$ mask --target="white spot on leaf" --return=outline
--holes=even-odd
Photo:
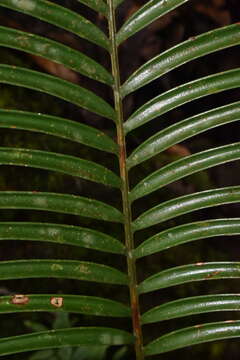
[[[57,263],[51,265],[51,269],[52,271],[56,271],[63,270],[63,266],[59,264],[55,264]]]
[[[16,6],[21,9],[26,11],[30,11],[34,10],[34,9],[36,5],[34,1],[30,0],[12,0],[12,4],[15,6]]]
[[[20,294],[16,294],[18,295],[14,295],[11,300],[11,303],[15,305],[26,305],[29,301],[29,300],[28,296]]]
[[[53,305],[55,307],[59,308],[63,306],[63,297],[52,297],[50,301],[51,305]]]

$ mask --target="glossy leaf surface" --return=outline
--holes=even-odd
[[[77,226],[45,223],[21,222],[0,222],[0,240],[23,240],[47,242],[59,243],[60,244],[77,246],[87,248],[113,253],[120,254],[124,253],[125,249],[122,243],[113,237],[101,232],[90,229]]]
[[[118,154],[118,145],[108,136],[102,132],[92,127],[66,119],[59,117],[22,111],[8,110],[0,109],[0,128],[5,128],[20,129],[44,133],[47,134],[63,138],[95,148],[104,151]]]
[[[54,61],[93,79],[100,81],[109,85],[112,85],[113,81],[111,74],[102,66],[92,59],[84,54],[58,42],[32,34],[0,26],[0,45],[3,46],[20,50]]]
[[[53,348],[60,348],[68,346],[72,346],[87,345],[91,346],[96,345],[116,345],[131,344],[134,340],[133,335],[125,331],[117,329],[97,327],[81,327],[79,328],[61,329],[39,332],[30,334],[4,338],[0,338],[0,356],[29,351],[34,350]]]
[[[237,143],[215,148],[191,155],[184,157],[165,166],[154,172],[145,178],[135,186],[131,193],[131,201],[136,199],[147,195],[173,182],[200,171],[222,164],[232,161],[240,159],[240,143]]]
[[[149,292],[165,288],[182,284],[194,281],[208,280],[212,280],[230,278],[240,278],[240,262],[211,262],[207,263],[199,262],[199,263],[187,265],[180,266],[164,270],[148,278],[141,283],[140,284],[138,289],[140,294]]]
[[[80,177],[92,181],[119,188],[121,184],[120,178],[115,174],[113,172],[102,166],[93,162],[77,158],[77,157],[66,155],[50,152],[34,150],[14,148],[0,147],[0,165],[14,165],[38,168],[60,172],[69,175]]]
[[[172,89],[156,97],[145,104],[135,111],[125,123],[124,126],[126,134],[127,133],[132,130],[169,111],[186,103],[202,97],[217,93],[226,90],[236,88],[240,86],[240,69],[235,69],[233,70],[227,71],[198,79]]]
[[[149,138],[136,148],[131,154],[127,160],[128,167],[130,168],[144,161],[176,144],[181,142],[186,139],[190,138],[210,129],[235,121],[240,120],[240,102],[230,104],[208,111],[186,119],[164,129]]]
[[[150,323],[187,316],[203,313],[213,312],[218,311],[239,311],[240,307],[240,294],[218,294],[216,295],[210,295],[200,296],[185,298],[170,302],[165,303],[152,309],[148,311],[142,315],[142,323],[145,324]]]
[[[121,43],[134,34],[145,27],[152,22],[162,16],[189,0],[150,0],[137,11],[127,20],[119,31],[117,35],[117,43],[119,44]]]
[[[104,0],[77,0],[80,2],[91,8],[97,12],[99,12],[106,16],[108,15],[108,7]]]
[[[96,282],[114,284],[126,285],[128,281],[127,275],[114,268],[100,264],[89,262],[69,260],[33,260],[29,259],[27,260],[1,261],[0,266],[0,280],[28,278],[57,278],[72,279]]]
[[[75,84],[69,82],[53,76],[30,70],[24,68],[6,65],[0,65],[0,82],[8,84],[21,86],[46,93],[55,96],[91,111],[106,118],[114,120],[115,118],[115,111],[108,103],[92,92]]]
[[[140,67],[136,72],[131,75],[122,87],[122,96],[125,96],[150,82],[176,68],[181,65],[200,57],[222,49],[237,45],[240,43],[240,25],[239,23],[217,29],[189,39],[167,50],[163,53],[155,57]]]
[[[83,197],[72,195],[52,193],[42,192],[12,192],[4,191],[0,193],[0,208],[5,209],[24,209],[43,210],[76,215],[88,217],[107,221],[122,222],[122,215],[119,210],[109,205],[103,203],[99,201]]]
[[[134,230],[139,230],[176,217],[181,215],[201,209],[219,205],[240,202],[240,186],[234,187],[228,187],[219,189],[209,190],[188,195],[176,198],[165,202],[152,208],[141,215],[133,222]]]
[[[89,296],[58,294],[41,294],[39,295],[24,295],[2,296],[0,306],[0,313],[13,313],[18,312],[41,311],[61,311],[85,314],[99,316],[128,317],[130,316],[130,309],[126,306],[118,302],[104,298]]]
[[[229,321],[213,323],[197,325],[176,331],[167,334],[147,345],[145,349],[145,353],[147,356],[151,355],[158,354],[192,345],[198,344],[211,341],[240,337],[240,321],[229,320]]]
[[[99,29],[92,23],[85,18],[75,12],[68,9],[67,8],[45,0],[0,0],[0,5],[32,16],[57,26],[71,32],[96,44],[106,49],[110,46],[107,38],[103,32]]]
[[[235,218],[233,219],[224,219],[208,220],[191,223],[178,226],[165,230],[153,236],[146,240],[141,244],[134,250],[134,255],[138,258],[152,254],[161,251],[186,243],[202,239],[207,239],[211,237],[221,236],[240,235],[240,218]]]

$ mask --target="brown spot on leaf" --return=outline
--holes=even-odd
[[[199,266],[205,265],[204,264],[204,262],[198,262],[194,265]]]
[[[209,279],[219,274],[220,272],[221,271],[216,271],[212,273],[207,275],[205,279]]]
[[[50,301],[51,305],[53,305],[55,307],[59,308],[63,306],[63,297],[52,297]]]
[[[29,297],[25,295],[19,294],[15,295],[14,295],[11,300],[11,303],[15,305],[24,305],[28,304],[29,300]]]

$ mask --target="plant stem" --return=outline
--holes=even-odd
[[[131,205],[129,198],[129,184],[128,173],[126,165],[126,149],[125,136],[123,126],[123,106],[120,91],[120,76],[118,55],[118,51],[116,43],[116,29],[115,10],[113,6],[113,0],[108,0],[109,6],[109,32],[111,44],[111,52],[112,72],[114,79],[114,84],[113,88],[114,94],[115,108],[117,116],[116,122],[117,132],[117,137],[119,148],[119,157],[120,175],[122,182],[122,191],[123,211],[125,222],[124,221],[125,239],[125,243],[127,251],[127,260],[129,280],[130,297],[132,313],[133,330],[135,337],[135,342],[136,360],[143,360],[144,358],[143,350],[142,331],[140,320],[140,315],[139,300],[137,290],[137,285],[136,266],[135,259],[132,254],[134,247],[134,238],[131,223],[132,222]]]

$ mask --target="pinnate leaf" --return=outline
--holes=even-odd
[[[186,41],[179,44],[167,50],[163,53],[155,57],[143,65],[130,76],[122,87],[121,93],[123,97],[172,70],[192,60],[219,50],[240,44],[240,24],[238,23],[232,25],[210,31],[196,37],[192,37]]]
[[[17,240],[50,242],[67,245],[77,246],[111,253],[122,254],[125,252],[125,247],[120,241],[107,234],[87,228],[83,228],[79,226],[74,226],[58,224],[25,222],[0,222],[0,240]]]
[[[113,79],[110,73],[105,68],[89,57],[80,52],[58,42],[32,34],[25,32],[0,26],[0,45],[24,51],[53,61],[63,65],[84,75],[109,85],[113,85]]]
[[[0,5],[32,16],[57,26],[71,32],[96,44],[106,49],[110,48],[109,47],[109,42],[107,38],[103,32],[96,26],[85,18],[75,12],[70,10],[65,7],[61,6],[49,1],[43,0],[0,0]]]
[[[204,208],[226,204],[240,202],[240,187],[236,186],[204,191],[176,198],[162,203],[163,204],[158,205],[147,211],[138,217],[133,223],[134,231],[139,230],[176,217],[178,216]]]
[[[145,178],[139,183],[134,188],[131,193],[131,199],[134,200],[149,194],[173,182],[200,171],[222,164],[232,161],[240,159],[240,143],[235,143],[237,144],[232,144],[215,148],[191,155],[184,157],[165,166],[154,172]]]
[[[25,130],[39,132],[63,138],[95,148],[104,151],[117,154],[118,152],[118,145],[108,136],[99,130],[89,126],[69,120],[64,118],[36,113],[22,111],[8,110],[0,109],[0,128],[22,129]]]
[[[78,328],[74,328],[53,330],[5,338],[0,338],[0,356],[35,350],[66,347],[67,346],[73,346],[86,345],[90,346],[97,345],[115,345],[132,344],[134,340],[134,336],[125,331],[117,329],[98,327],[82,327]]]
[[[169,12],[189,0],[150,0],[130,17],[124,24],[117,34],[117,43],[120,44],[128,38],[155,20]]]
[[[195,241],[201,239],[207,239],[211,237],[220,236],[225,236],[236,235],[240,234],[240,218],[235,218],[233,219],[224,219],[208,220],[191,223],[178,226],[165,230],[153,236],[146,240],[142,243],[134,250],[134,254],[137,258],[145,256],[177,246],[188,242]]]
[[[90,91],[77,85],[53,76],[44,74],[40,72],[26,69],[24,68],[6,65],[0,65],[0,82],[8,84],[21,86],[53,95],[67,101],[84,108],[97,114],[113,120],[115,119],[115,110],[104,100]]]
[[[141,319],[143,324],[151,323],[159,321],[171,319],[203,313],[218,311],[239,311],[240,301],[240,294],[218,294],[216,295],[210,295],[200,296],[185,298],[165,303],[150,310],[143,314]]]
[[[100,264],[89,262],[69,260],[20,260],[2,261],[0,264],[0,280],[28,278],[55,278],[72,279],[104,283],[126,285],[128,284],[128,279],[127,275],[112,267]]]
[[[0,165],[11,165],[26,166],[51,170],[74,176],[80,177],[92,181],[119,188],[122,185],[119,177],[111,171],[99,164],[89,161],[77,158],[77,157],[50,152],[34,150],[14,148],[0,147]]]
[[[228,105],[222,106],[186,119],[179,122],[160,131],[145,141],[134,150],[128,158],[127,161],[128,167],[130,168],[169,148],[174,145],[179,143],[186,139],[193,137],[205,131],[240,119],[240,102],[236,102]]]
[[[145,352],[146,356],[158,354],[192,345],[203,343],[211,341],[240,337],[240,321],[229,320],[229,321],[196,325],[192,327],[187,328],[178,330],[165,335],[155,340],[149,344],[145,348]]]
[[[135,111],[125,123],[124,126],[126,134],[127,133],[132,130],[169,111],[177,107],[186,103],[202,97],[221,92],[222,91],[236,88],[240,86],[240,69],[236,69],[227,71],[201,78],[177,87],[170,90],[156,97],[145,104]]]
[[[62,311],[70,313],[78,313],[99,316],[124,317],[130,317],[130,309],[126,306],[118,302],[108,299],[98,297],[77,295],[59,294],[43,294],[37,295],[33,295],[24,295],[2,296],[0,306],[0,313],[10,313],[30,311]]]
[[[240,278],[240,262],[199,262],[199,263],[187,265],[180,266],[164,270],[148,278],[141,283],[138,288],[139,293],[146,293],[152,291],[182,284],[194,281],[208,280],[212,280],[230,278]]]
[[[79,215],[101,220],[119,222],[123,222],[123,216],[120,211],[113,207],[102,202],[88,198],[73,195],[42,192],[12,192],[4,191],[0,193],[0,208],[5,209],[30,209],[51,211],[61,213]]]

